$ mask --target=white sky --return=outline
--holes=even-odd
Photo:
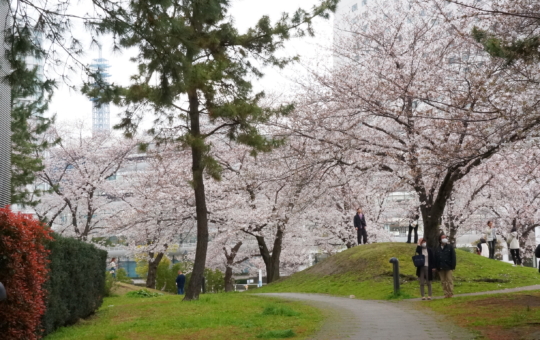
[[[316,59],[321,60],[321,53],[325,48],[330,46],[332,41],[332,20],[317,20],[315,27],[317,34],[315,38],[295,38],[288,42],[284,53],[291,55],[298,54],[301,58],[301,63],[283,70],[272,68],[265,71],[266,76],[255,84],[255,89],[270,92],[286,91],[295,77],[302,73],[302,63],[308,63]],[[262,15],[269,15],[273,22],[277,20],[283,12],[292,12],[299,8],[310,9],[318,0],[274,0],[270,1],[254,0],[232,0],[233,5],[229,13],[234,19],[237,27],[241,33],[257,22]],[[60,84],[58,89],[55,93],[48,113],[57,115],[57,121],[61,123],[68,121],[85,120],[90,128],[92,104],[85,96],[70,89],[65,84]],[[103,57],[109,60],[111,67],[108,71],[111,75],[110,82],[128,85],[130,75],[134,74],[136,70],[133,64],[129,62],[130,53],[113,54],[111,40],[102,39],[103,51]],[[99,53],[97,48],[91,48],[88,38],[80,40],[89,42],[83,44],[86,52],[81,60],[85,63],[90,64],[92,59],[97,58]],[[119,121],[118,115],[122,109],[111,105],[111,126]],[[72,84],[80,88],[83,77],[82,73],[76,74],[71,75]],[[79,36],[90,36],[82,27],[76,30]],[[331,59],[323,56],[323,62],[331,63]]]

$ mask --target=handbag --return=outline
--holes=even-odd
[[[425,256],[422,254],[418,255],[414,255],[412,258],[413,262],[415,267],[419,268],[424,266],[425,262]]]

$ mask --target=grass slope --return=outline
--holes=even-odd
[[[115,290],[121,296],[105,298],[103,305],[94,317],[84,320],[73,326],[62,328],[46,337],[46,340],[75,339],[95,339],[104,340],[140,339],[149,340],[188,339],[193,340],[206,339],[264,339],[287,338],[304,339],[309,338],[318,328],[323,319],[319,309],[296,302],[288,302],[277,299],[253,296],[244,293],[212,294],[202,295],[199,301],[183,302],[181,296],[171,295],[149,298],[140,298],[124,296],[135,286],[123,285]]]
[[[378,243],[358,246],[332,256],[322,262],[303,271],[264,287],[253,291],[257,293],[270,292],[291,292],[324,293],[339,295],[354,295],[358,298],[369,299],[385,299],[393,292],[392,275],[392,264],[388,262],[391,257],[397,257],[400,262],[401,286],[402,292],[413,297],[420,297],[418,283],[411,257],[414,255],[415,245],[399,243]],[[534,268],[520,267],[513,267],[509,264],[493,260],[460,250],[456,250],[457,256],[457,267],[454,273],[454,294],[476,292],[531,285],[540,283],[540,276]],[[433,281],[433,296],[443,295],[440,281]]]
[[[423,301],[418,303],[419,308],[431,310],[444,315],[444,319],[477,333],[482,338],[496,340],[535,339],[540,338],[540,291],[488,295],[435,300],[427,303]]]

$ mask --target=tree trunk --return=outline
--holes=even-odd
[[[235,262],[236,255],[237,255],[239,250],[243,243],[242,241],[238,241],[231,251],[230,255],[225,247],[222,249],[224,250],[227,262],[226,266],[225,277],[224,275],[225,292],[230,292],[234,291],[233,273],[232,268],[235,263],[240,263],[248,259],[246,258],[237,262]]]
[[[450,220],[447,226],[448,228],[448,235],[449,243],[456,245],[457,245],[456,235],[457,235],[458,226],[455,222],[455,218],[454,216],[450,216]]]
[[[259,250],[265,264],[267,277],[267,283],[271,283],[280,278],[280,274],[279,270],[280,264],[280,257],[282,245],[283,232],[281,227],[279,227],[276,233],[276,237],[274,241],[274,247],[271,256],[263,236],[256,236],[257,241],[259,245]]]
[[[440,235],[439,224],[440,218],[442,217],[442,213],[439,215],[435,215],[429,210],[422,208],[423,221],[424,225],[424,240],[425,238],[429,247],[433,248],[439,245],[439,239]]]
[[[146,283],[146,288],[156,289],[157,270],[158,266],[164,255],[164,253],[160,252],[154,259],[153,257],[154,253],[153,252],[148,255],[152,258],[148,260],[148,273]]]
[[[209,237],[207,211],[203,176],[204,170],[203,158],[204,154],[204,141],[201,136],[200,130],[199,113],[199,102],[196,90],[192,90],[188,94],[190,109],[190,118],[191,136],[195,140],[191,141],[193,186],[194,190],[196,208],[197,230],[197,240],[194,265],[190,281],[185,294],[184,300],[188,301],[193,300],[197,300],[201,291],[203,277],[206,260],[208,243]]]
[[[233,274],[232,267],[227,266],[226,268],[224,280],[225,286],[225,292],[230,292],[234,291]]]

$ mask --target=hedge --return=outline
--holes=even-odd
[[[43,289],[43,285],[47,278],[48,251],[44,246],[51,239],[50,232],[29,215],[11,212],[8,208],[1,208],[0,213],[0,281],[5,285],[7,292],[7,299],[0,302],[0,338],[4,340],[30,340],[38,338],[38,332],[42,316],[45,311],[45,297],[46,293]]]
[[[105,281],[107,252],[99,249],[93,245],[71,238],[66,238],[53,233],[54,240],[47,245],[50,252],[49,278],[44,287],[48,293],[46,303],[46,312],[42,319],[43,335],[50,333],[60,327],[73,324],[82,318],[86,318],[92,314],[101,306],[105,292]]]

